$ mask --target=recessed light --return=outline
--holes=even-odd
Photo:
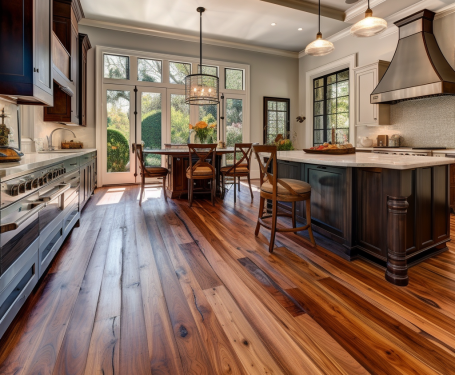
[[[271,23],[271,26],[276,26],[276,23]]]
[[[298,31],[302,31],[303,29],[302,28],[298,28]]]

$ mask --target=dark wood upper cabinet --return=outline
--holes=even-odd
[[[53,0],[0,0],[0,54],[2,58],[0,64],[0,95],[14,97],[18,104],[53,105],[53,82],[52,59],[52,18]]]
[[[78,31],[78,21],[84,16],[79,1],[75,0],[54,0],[53,30],[54,44],[54,78],[55,84],[54,93],[55,99],[54,106],[49,108],[44,108],[44,121],[66,124],[86,126],[86,90],[87,52],[91,47],[90,43],[87,36],[83,35],[81,41]]]

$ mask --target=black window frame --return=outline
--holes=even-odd
[[[268,111],[269,113],[268,104],[270,102],[284,102],[287,104],[286,133],[287,133],[285,138],[287,138],[287,135],[290,135],[290,100],[289,98],[267,97],[263,97],[263,144],[267,144],[267,140],[268,120]]]
[[[347,96],[338,97],[338,92],[335,98],[337,100],[337,109],[338,107],[338,98],[348,98],[348,112],[339,112],[328,114],[328,101],[333,98],[328,98],[328,86],[334,83],[327,84],[328,77],[335,75],[337,76],[335,83],[344,82],[348,82],[348,88],[350,80],[349,68],[345,68],[338,71],[333,72],[329,74],[322,76],[313,79],[313,88],[312,86],[313,94],[313,146],[317,146],[321,144],[327,142],[331,143],[332,139],[328,137],[329,130],[328,121],[328,115],[335,115],[347,113],[349,118],[351,109],[349,106],[351,93],[350,89]],[[323,142],[321,143],[315,143],[315,133],[323,131]],[[323,129],[316,129],[315,126],[317,117],[323,117]],[[316,115],[316,104],[321,102],[323,103],[323,115]],[[322,87],[323,89],[323,100],[316,100],[316,90]],[[345,72],[348,72],[348,77],[346,80],[338,81],[338,75]],[[349,139],[351,128],[339,128],[336,125],[335,129],[347,129],[348,137],[348,141]],[[323,79],[323,85],[316,88],[316,81],[320,81],[318,80]],[[336,134],[336,142],[339,143],[338,134]]]

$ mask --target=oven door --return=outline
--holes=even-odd
[[[80,173],[78,169],[76,172],[70,174],[64,178],[64,184],[70,185],[70,188],[66,191],[64,192],[63,199],[63,209],[66,210],[73,203],[74,199],[79,197],[80,183]]]
[[[45,203],[46,207],[39,212],[39,221],[40,239],[46,239],[48,236],[63,219],[64,203],[64,193],[71,189],[71,185],[61,181],[53,183],[39,191],[39,200]]]
[[[38,200],[39,196],[37,192],[15,203],[0,211],[1,219],[1,232],[0,241],[1,245],[0,252],[0,274],[3,275],[8,268],[16,261],[39,236],[39,213],[45,208],[45,203]]]

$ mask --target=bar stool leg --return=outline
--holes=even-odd
[[[248,173],[248,181],[251,197],[251,201],[252,203],[254,198],[253,194],[251,184],[250,176]]]
[[[238,178],[238,190],[240,193],[240,175]]]
[[[316,243],[314,238],[312,229],[311,224],[311,202],[310,200],[306,200],[305,203],[306,209],[306,213],[307,225],[309,225],[308,230],[310,238],[310,240],[313,245],[313,247],[316,247]]]
[[[296,228],[296,202],[292,202],[292,224],[293,228]]]
[[[140,195],[139,204],[141,206],[142,201],[144,193],[145,187],[145,178],[143,174],[141,172],[141,191]]]
[[[271,234],[269,248],[269,252],[272,253],[273,251],[275,240],[276,231],[277,221],[277,202],[275,199],[272,203],[272,221]]]
[[[234,182],[234,203],[236,203],[236,179],[235,174],[233,178]]]
[[[259,207],[258,220],[255,231],[255,236],[257,237],[259,233],[260,228],[260,224],[259,219],[262,218],[264,210],[265,198],[261,197],[260,198]]]
[[[163,177],[163,193],[165,201],[166,203],[167,201],[166,186],[166,177],[167,176]]]

